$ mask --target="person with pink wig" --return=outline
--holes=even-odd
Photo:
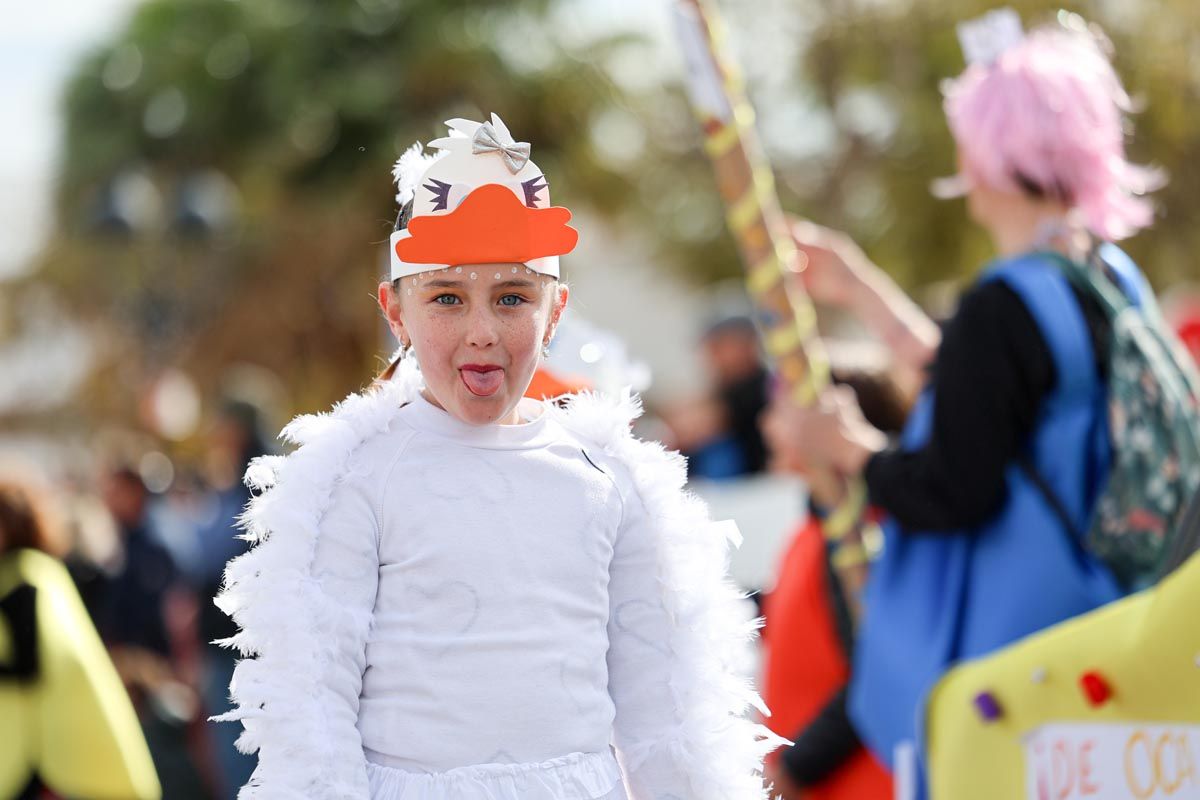
[[[934,185],[939,195],[965,195],[971,218],[989,233],[998,255],[963,295],[957,312],[939,334],[881,270],[846,236],[805,222],[794,229],[798,245],[810,259],[802,278],[815,300],[845,306],[892,344],[899,362],[929,362],[928,382],[896,444],[865,421],[852,393],[832,392],[817,409],[799,409],[780,397],[765,420],[766,436],[778,459],[802,470],[817,468],[864,477],[871,502],[886,512],[885,547],[870,571],[847,710],[857,733],[878,758],[895,768],[919,750],[923,696],[950,664],[1001,648],[1017,639],[1115,599],[1128,589],[1086,548],[1082,537],[1108,474],[1113,446],[1106,413],[1108,318],[1094,296],[1070,282],[1055,258],[1060,256],[1104,270],[1137,307],[1151,295],[1133,261],[1112,244],[1150,225],[1154,210],[1144,195],[1162,181],[1156,171],[1129,162],[1124,145],[1130,99],[1110,64],[1105,39],[1075,16],[1062,14],[1059,23],[1022,35],[1017,35],[946,84],[944,108],[957,148],[959,174]]]

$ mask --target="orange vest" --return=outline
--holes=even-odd
[[[552,400],[563,395],[571,394],[592,388],[590,383],[585,379],[572,376],[562,377],[542,366],[536,370],[524,396],[539,400]]]
[[[796,532],[781,562],[775,588],[764,601],[766,624],[762,634],[766,650],[764,694],[772,715],[765,723],[776,733],[790,739],[814,718],[848,679],[849,667],[836,627],[830,601],[824,538],[815,519],[811,517]],[[889,800],[894,796],[890,774],[862,747],[841,768],[819,784],[805,789],[804,797],[816,800]],[[778,758],[778,751],[770,757]]]

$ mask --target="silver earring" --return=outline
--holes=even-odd
[[[550,358],[550,343],[546,341],[543,345],[541,353],[544,360]]]

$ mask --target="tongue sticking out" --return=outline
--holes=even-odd
[[[503,381],[504,373],[503,369],[495,369],[486,371],[467,369],[462,369],[460,374],[465,385],[472,394],[483,397],[490,396],[498,391]]]

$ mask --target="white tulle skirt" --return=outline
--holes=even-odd
[[[459,768],[439,773],[415,773],[370,763],[368,767],[371,800],[534,800],[627,800],[617,762],[611,751],[600,753],[576,753],[544,762],[513,764],[485,764]]]

